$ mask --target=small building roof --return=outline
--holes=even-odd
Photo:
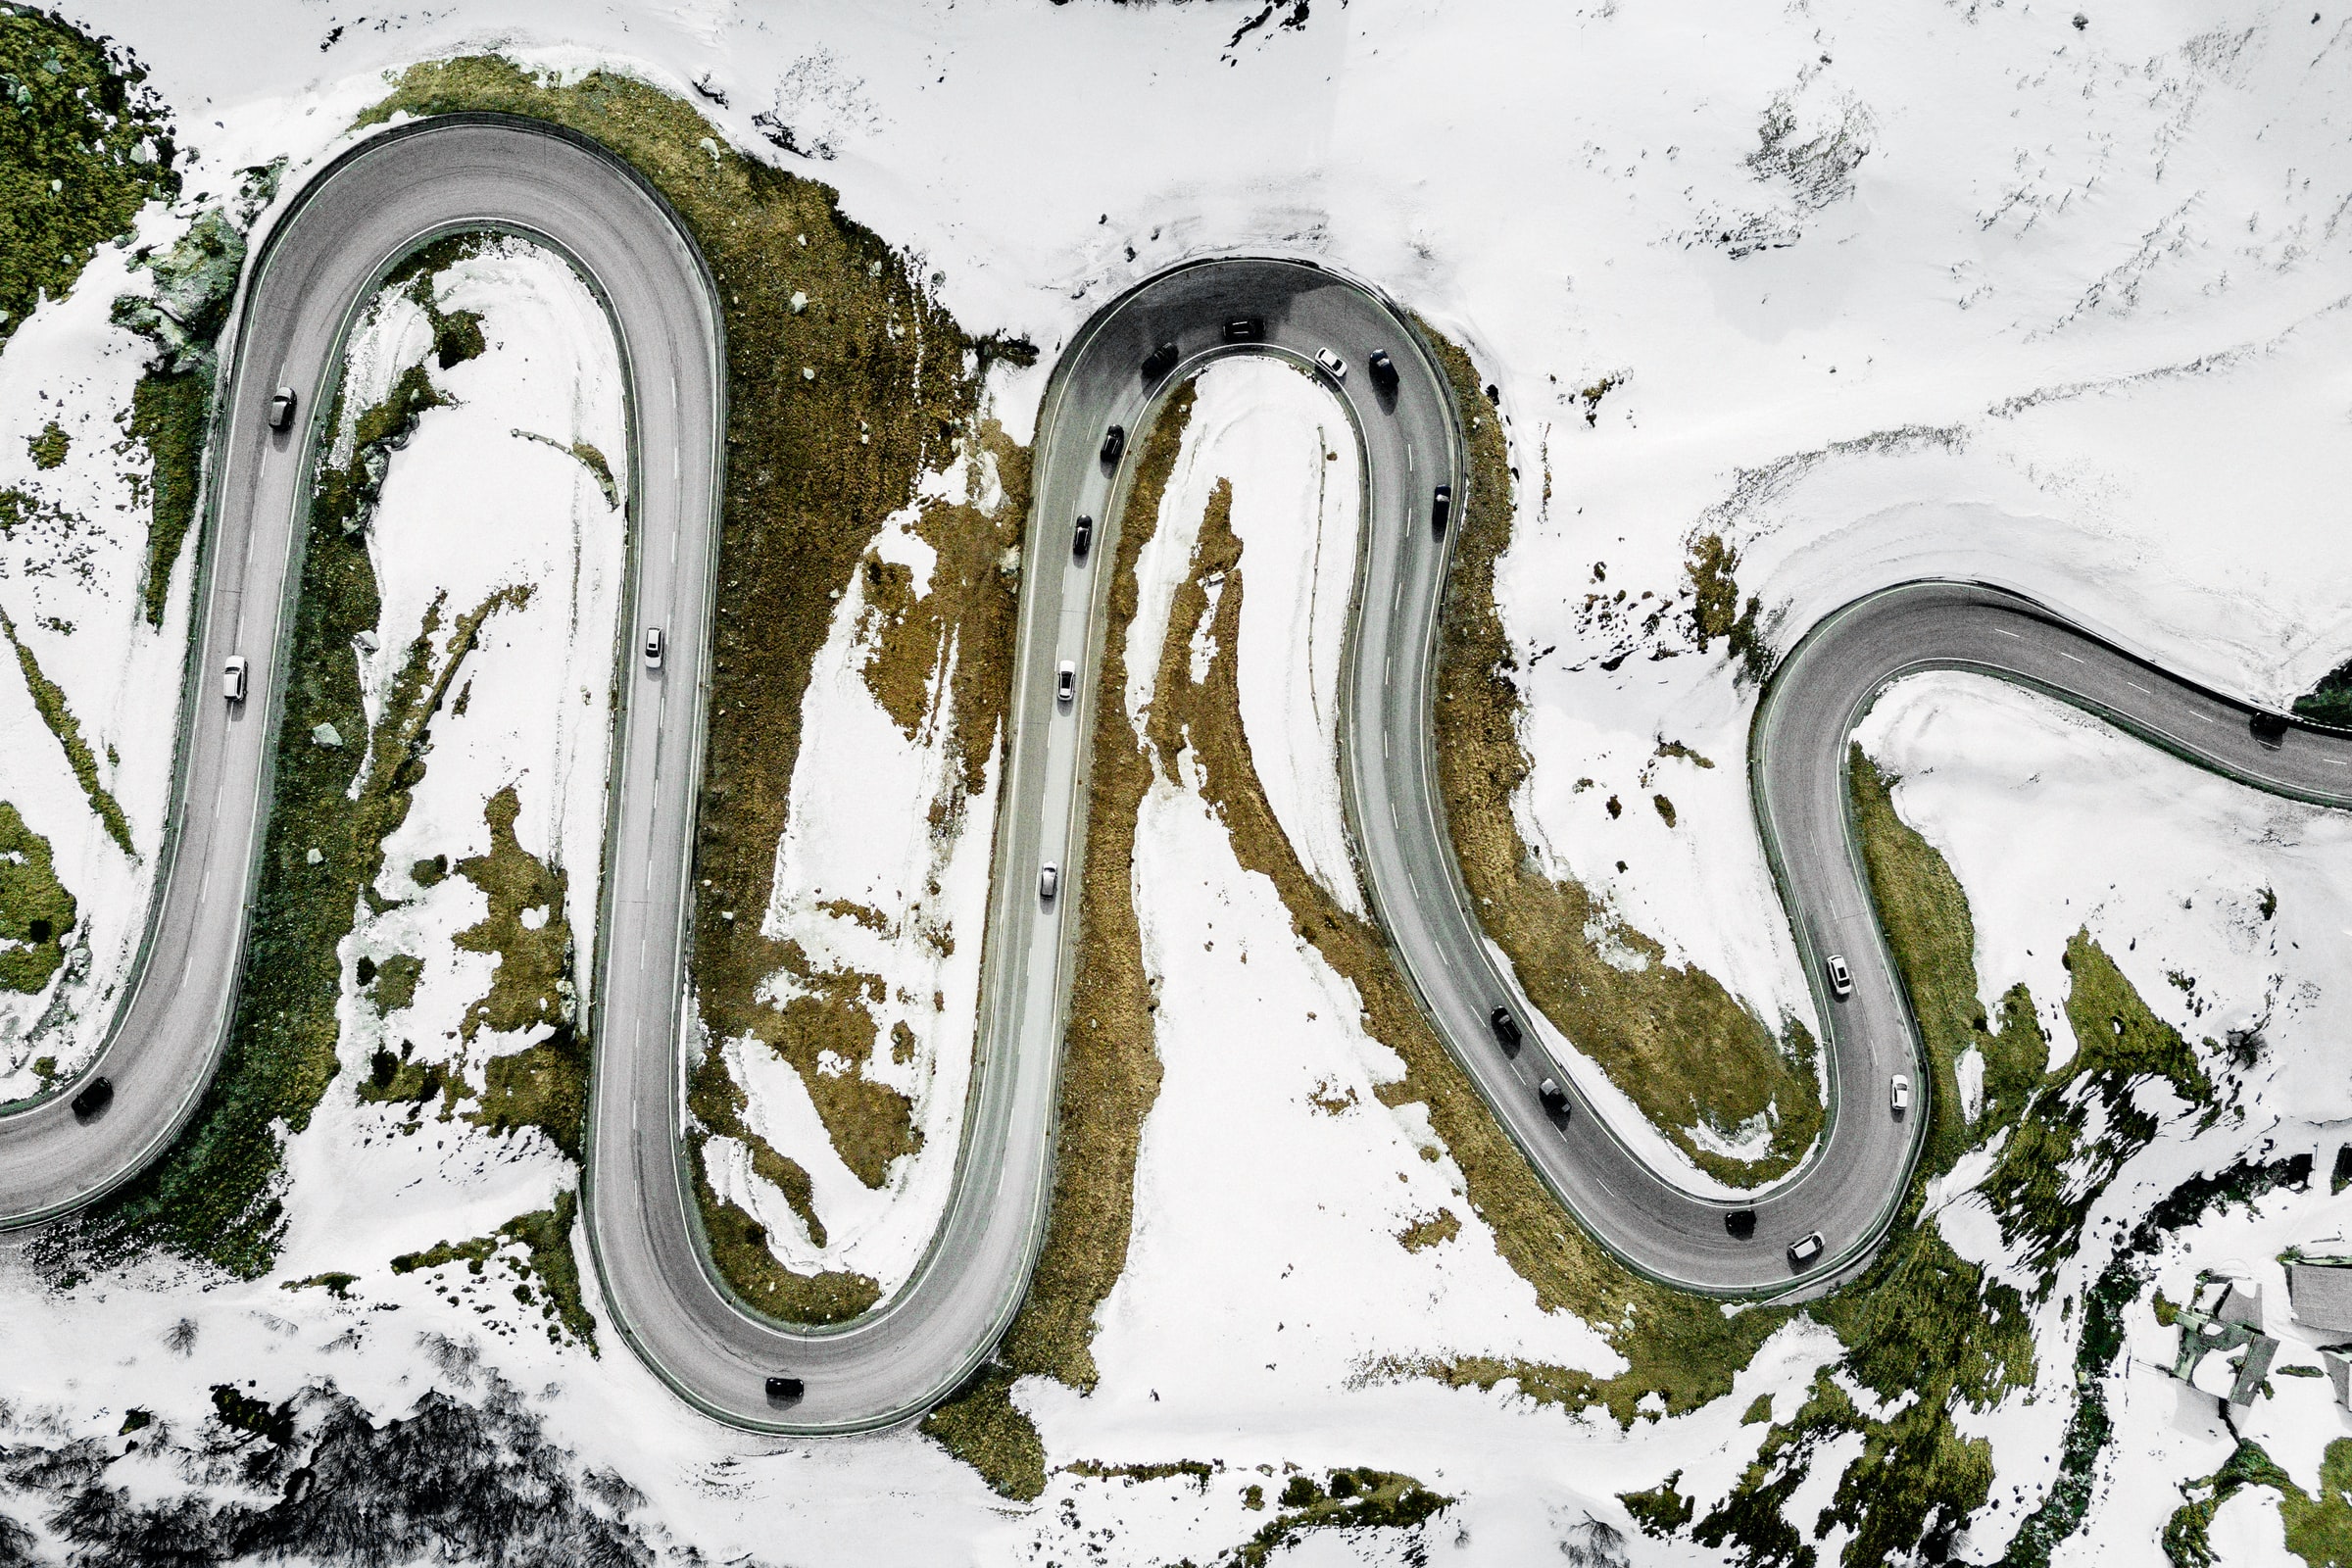
[[[2291,1308],[2296,1321],[2306,1326],[2328,1332],[2352,1333],[2352,1265],[2289,1262],[2286,1267]]]

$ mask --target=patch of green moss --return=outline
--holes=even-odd
[[[1014,1375],[1004,1368],[992,1366],[985,1369],[961,1390],[937,1405],[923,1420],[920,1429],[959,1460],[971,1466],[996,1493],[1017,1501],[1032,1501],[1044,1492],[1046,1479],[1042,1439],[1024,1414],[1010,1400]]]
[[[1454,1498],[1431,1491],[1409,1476],[1364,1468],[1332,1470],[1321,1485],[1303,1474],[1291,1477],[1278,1500],[1283,1510],[1224,1560],[1241,1568],[1258,1568],[1306,1532],[1325,1529],[1359,1530],[1378,1529],[1410,1530],[1453,1504]]]
[[[505,1136],[525,1127],[539,1128],[562,1152],[576,1162],[582,1160],[590,1067],[588,1051],[568,1021],[558,1025],[551,1037],[516,1053],[492,1057],[485,1065],[485,1087],[477,1108],[466,1112],[466,1118],[494,1133]]]
[[[142,481],[150,513],[149,540],[142,591],[144,612],[151,627],[161,625],[175,563],[194,523],[210,402],[211,378],[194,370],[174,371],[149,370],[134,387],[124,431],[147,455],[148,470]]]
[[[2065,1009],[2079,1048],[2072,1061],[2026,1102],[1984,1189],[2001,1220],[2004,1243],[2022,1248],[2025,1261],[2044,1269],[2045,1283],[2059,1260],[2075,1252],[2090,1203],[2128,1160],[2147,1146],[2158,1129],[2158,1118],[2135,1103],[2134,1090],[2144,1081],[2161,1080],[2191,1107],[2211,1104],[2213,1087],[2189,1046],[2150,1010],[2101,948],[2083,928],[2068,941],[2064,962],[2072,978]],[[2102,1106],[2104,1131],[2094,1144],[2084,1145],[2082,1135],[2093,1099]]]
[[[1681,1494],[1678,1487],[1684,1471],[1678,1469],[1653,1488],[1619,1494],[1619,1499],[1640,1528],[1654,1537],[1667,1538],[1690,1525],[1695,1511],[1695,1500]],[[1762,1419],[1770,1419],[1770,1399],[1766,1396],[1759,1396],[1764,1408]],[[1757,1417],[1752,1405],[1742,1424],[1752,1424]]]
[[[411,1006],[421,978],[422,960],[417,956],[396,954],[389,956],[378,966],[372,979],[372,994],[378,1012],[387,1015]],[[362,985],[369,984],[368,977],[362,977]]]
[[[803,1275],[784,1266],[769,1246],[766,1229],[755,1216],[719,1195],[710,1182],[704,1146],[709,1134],[697,1133],[693,1150],[693,1172],[707,1245],[714,1263],[737,1296],[760,1311],[788,1322],[818,1325],[848,1321],[871,1309],[882,1298],[880,1283],[867,1276],[841,1270]]]
[[[31,648],[19,637],[13,620],[0,611],[0,631],[14,647],[27,690],[46,726],[60,745],[94,812],[125,856],[136,860],[125,814],[99,778],[98,763],[66,698],[65,692],[45,675]]]
[[[70,436],[56,420],[52,418],[36,436],[26,438],[28,453],[37,470],[52,470],[62,466],[70,450]]]
[[[64,944],[77,917],[77,903],[55,874],[49,842],[24,824],[14,805],[0,801],[0,989],[31,995],[44,989],[63,961]]]
[[[131,231],[137,211],[150,199],[176,197],[179,187],[171,122],[159,96],[143,86],[145,72],[127,52],[91,36],[58,16],[24,6],[0,4],[0,344],[4,344],[43,298],[60,299],[70,292],[99,244]]]
[[[391,1259],[390,1268],[399,1275],[464,1261],[468,1273],[479,1278],[493,1260],[501,1263],[516,1278],[515,1298],[524,1305],[537,1304],[547,1324],[551,1343],[562,1344],[565,1335],[597,1355],[596,1321],[585,1302],[570,1240],[577,1215],[577,1194],[569,1190],[559,1194],[552,1208],[517,1215],[489,1235],[455,1244],[445,1244]],[[510,1244],[522,1250],[520,1258],[504,1251]]]
[[[1760,683],[1769,672],[1772,656],[1759,631],[1760,599],[1752,595],[1740,606],[1736,575],[1740,563],[1739,552],[1718,534],[1705,534],[1692,540],[1686,569],[1693,589],[1692,627],[1700,652],[1705,653],[1715,638],[1724,638],[1742,677],[1750,683]]]

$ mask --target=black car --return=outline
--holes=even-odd
[[[1729,1211],[1724,1215],[1727,1234],[1734,1240],[1745,1240],[1752,1238],[1756,1228],[1757,1217],[1754,1209],[1738,1209]]]
[[[2257,711],[2251,716],[2249,725],[2251,733],[2256,739],[2267,747],[2276,748],[2280,747],[2289,728],[2289,722],[2284,716],[2269,712]]]
[[[790,1402],[799,1400],[805,1395],[805,1383],[801,1378],[773,1374],[765,1379],[765,1395],[771,1401]]]
[[[1262,318],[1250,317],[1228,319],[1223,328],[1223,338],[1228,343],[1237,343],[1262,341],[1264,337],[1264,324]]]
[[[1104,465],[1115,464],[1123,452],[1126,434],[1123,426],[1115,424],[1108,427],[1101,448],[1101,460]]]
[[[86,1122],[95,1118],[107,1108],[115,1095],[110,1079],[102,1075],[93,1079],[74,1096],[71,1103],[73,1112],[77,1119]]]
[[[1367,363],[1368,371],[1378,387],[1386,391],[1395,391],[1398,383],[1398,375],[1393,360],[1386,350],[1377,350],[1370,357]]]
[[[1569,1108],[1565,1092],[1560,1084],[1552,1078],[1546,1077],[1541,1081],[1538,1089],[1539,1101],[1547,1113],[1565,1117]]]
[[[1094,520],[1091,515],[1081,514],[1075,520],[1072,537],[1072,551],[1075,559],[1083,560],[1089,555],[1094,527]]]
[[[1507,1006],[1497,1005],[1491,1011],[1489,1020],[1492,1031],[1506,1051],[1515,1051],[1521,1043],[1522,1035],[1521,1028]]]
[[[1180,356],[1177,344],[1173,342],[1166,342],[1158,345],[1142,363],[1142,376],[1148,382],[1156,382],[1174,368]]]
[[[1449,485],[1437,485],[1434,490],[1432,513],[1433,531],[1443,533],[1449,519],[1451,500],[1451,490]]]

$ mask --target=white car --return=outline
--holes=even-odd
[[[662,665],[665,643],[663,631],[662,627],[650,627],[646,630],[643,648],[644,661],[650,669],[659,669]]]
[[[1890,1102],[1892,1113],[1899,1116],[1905,1113],[1909,1107],[1911,1100],[1911,1085],[1907,1075],[1895,1074],[1890,1079]]]
[[[1076,691],[1077,672],[1075,662],[1063,661],[1058,663],[1056,681],[1056,698],[1058,703],[1065,706],[1073,703]]]
[[[1058,866],[1053,862],[1046,862],[1041,868],[1039,882],[1040,898],[1051,903],[1055,897],[1058,890]]]
[[[1315,356],[1315,363],[1336,381],[1345,381],[1347,374],[1347,365],[1330,347],[1319,348]]]
[[[244,656],[233,655],[226,658],[223,667],[222,686],[224,698],[231,704],[241,703],[247,694],[248,661]]]
[[[1824,1250],[1824,1240],[1819,1232],[1809,1234],[1788,1249],[1788,1256],[1792,1272],[1801,1272],[1820,1258]]]
[[[1841,999],[1851,995],[1853,988],[1851,973],[1843,956],[1839,955],[1831,955],[1827,960],[1827,973],[1835,995]]]

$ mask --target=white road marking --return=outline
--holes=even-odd
[[[2003,628],[1994,628],[2002,635],[2016,639],[2020,638],[2020,634],[2014,631]]]

